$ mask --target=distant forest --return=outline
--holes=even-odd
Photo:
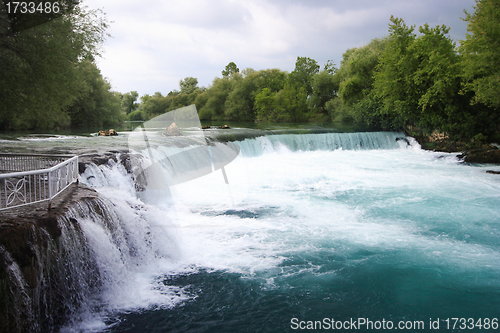
[[[277,122],[337,121],[362,123],[383,128],[423,133],[442,132],[454,139],[475,139],[479,141],[500,141],[500,0],[477,0],[473,13],[465,12],[468,33],[458,46],[448,37],[449,27],[409,26],[400,18],[390,17],[388,36],[375,39],[366,45],[346,50],[339,67],[329,61],[321,67],[315,60],[307,57],[297,57],[294,70],[288,73],[279,69],[256,70],[249,68],[241,70],[231,61],[209,87],[199,87],[197,78],[187,77],[180,81],[179,89],[163,95],[159,92],[139,97],[137,92],[118,93],[110,90],[110,85],[102,76],[94,61],[106,36],[108,23],[101,12],[82,9],[76,1],[67,0],[58,16],[40,15],[38,22],[23,22],[23,16],[8,14],[4,2],[0,6],[0,129],[7,130],[77,127],[110,127],[126,120],[146,120],[179,107],[195,104],[201,120]]]

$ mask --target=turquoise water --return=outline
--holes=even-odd
[[[499,166],[463,165],[454,155],[422,151],[415,142],[396,141],[400,133],[366,133],[357,138],[355,134],[342,134],[343,143],[335,147],[333,134],[287,135],[256,138],[240,142],[241,155],[226,167],[229,185],[225,184],[220,171],[175,187],[171,191],[175,202],[175,219],[169,231],[176,243],[176,255],[165,272],[154,276],[155,286],[174,287],[179,291],[168,299],[144,306],[109,311],[104,320],[110,332],[284,332],[312,328],[330,330],[339,320],[343,331],[388,331],[392,328],[412,332],[448,331],[452,332],[493,331],[500,315],[500,177],[485,173],[486,169],[499,170]]]
[[[139,245],[127,247],[128,259],[124,260],[117,236],[110,234],[93,221],[82,221],[82,227],[100,261],[106,288],[93,302],[98,304],[91,313],[79,314],[62,332],[282,332],[330,330],[340,323],[336,330],[366,332],[400,330],[411,332],[497,332],[500,311],[500,177],[484,171],[500,169],[498,165],[469,165],[462,163],[452,154],[424,151],[409,137],[405,142],[401,133],[329,133],[268,135],[237,141],[241,154],[224,168],[229,184],[225,183],[221,170],[170,188],[174,207],[153,207],[138,200],[130,176],[117,164],[89,168],[81,177],[82,182],[92,186],[110,201],[120,219],[128,242],[132,239]],[[74,150],[95,149],[88,144],[92,138],[65,138],[83,143]],[[27,142],[9,142],[12,148]],[[51,139],[63,148],[62,139]],[[37,144],[45,139],[28,142]]]

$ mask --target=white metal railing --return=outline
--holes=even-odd
[[[78,156],[66,155],[42,155],[4,154],[0,154],[0,210],[16,207],[43,201],[50,200],[65,189],[78,178]]]

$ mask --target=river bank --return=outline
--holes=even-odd
[[[457,156],[467,163],[483,163],[500,164],[500,150],[494,145],[478,141],[471,140],[470,142],[463,142],[450,139],[444,135],[434,134],[432,135],[415,135],[413,136],[417,141],[421,145],[422,149],[433,151],[451,153],[461,153]]]

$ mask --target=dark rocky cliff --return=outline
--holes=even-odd
[[[75,276],[81,273],[68,258],[75,255],[66,246],[61,245],[61,234],[66,233],[66,243],[69,237],[73,242],[84,243],[83,236],[78,231],[78,221],[73,217],[67,215],[68,209],[77,202],[91,204],[99,197],[94,190],[82,185],[73,184],[53,200],[49,206],[47,202],[0,211],[0,332],[47,332],[56,330],[81,303],[81,298],[86,296],[85,293],[91,292],[92,287],[98,288],[99,280],[91,275],[92,269],[85,270],[87,276]],[[75,264],[93,266],[91,257],[80,261]]]

